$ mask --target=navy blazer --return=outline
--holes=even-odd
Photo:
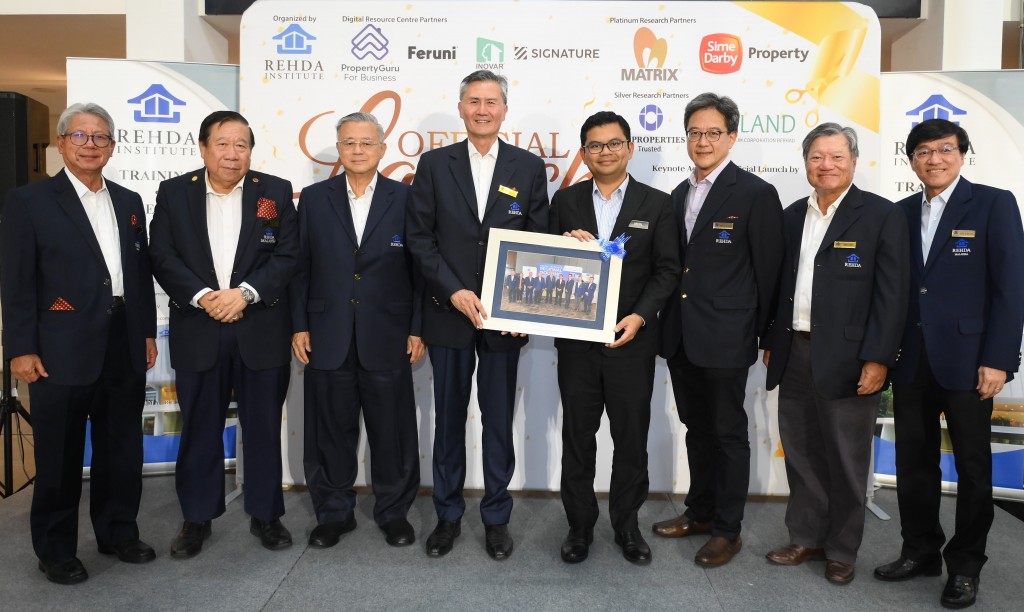
[[[691,364],[707,368],[747,368],[757,359],[757,339],[767,331],[775,299],[784,250],[781,203],[775,187],[730,161],[713,184],[696,219],[692,236],[688,241],[684,220],[689,181],[684,179],[672,192],[683,271],[681,283],[664,306],[661,356],[669,358],[677,354],[681,341]]]
[[[297,272],[289,288],[294,332],[310,332],[310,367],[330,371],[340,368],[355,341],[360,364],[367,370],[393,370],[409,364],[407,341],[409,336],[421,336],[422,281],[406,247],[405,223],[409,186],[378,175],[362,237],[357,241],[347,190],[346,177],[342,174],[303,188],[298,205],[300,246]]]
[[[922,338],[935,379],[947,390],[974,390],[978,382],[978,367],[983,366],[1006,371],[1008,382],[1019,368],[1021,335],[1024,324],[1024,232],[1017,203],[1011,192],[970,182],[962,176],[942,214],[926,262],[922,254],[921,225],[922,194],[918,193],[897,202],[905,214],[910,236],[908,257],[911,264],[908,317],[902,337],[902,351],[892,378],[895,383],[910,383],[916,373]]]
[[[668,194],[644,184],[630,177],[619,214],[614,223],[612,236],[629,235],[629,240],[625,244],[626,254],[622,262],[618,303],[616,308],[616,322],[635,312],[646,321],[632,341],[611,350],[599,343],[558,338],[554,340],[557,350],[584,351],[599,347],[609,356],[656,356],[659,343],[659,311],[678,282],[680,273],[679,253],[673,212]],[[594,180],[587,180],[560,190],[553,197],[550,213],[549,232],[556,235],[582,228],[597,237],[598,225],[593,202]],[[577,282],[576,297],[584,300],[589,289],[591,302],[596,285],[592,283]]]
[[[245,281],[258,292],[260,301],[247,307],[241,320],[233,324],[243,362],[249,369],[258,370],[285,365],[290,362],[291,315],[286,288],[293,275],[298,253],[298,231],[291,183],[277,177],[250,170],[243,181],[241,228],[233,267],[230,289]],[[194,296],[204,288],[219,289],[208,233],[205,168],[160,182],[151,229],[152,238],[151,253],[153,274],[169,297],[170,323],[170,356],[173,369],[198,372],[214,367],[218,360],[219,324],[202,309],[190,305]],[[270,201],[277,218],[258,218],[257,213],[260,200]]]
[[[901,212],[891,201],[851,186],[829,225],[814,258],[815,265],[812,283],[811,335],[812,379],[817,393],[827,400],[856,396],[863,363],[870,360],[891,367],[895,362],[906,314],[906,292],[909,285],[909,266],[906,254],[908,240],[905,220]],[[767,387],[770,391],[781,382],[787,364],[792,338],[796,282],[808,200],[804,198],[791,204],[784,212],[786,251],[775,318],[764,344],[771,352],[767,376]]]
[[[111,280],[98,241],[81,202],[65,170],[51,178],[12,190],[8,195],[0,224],[2,259],[0,272],[5,355],[10,358],[37,353],[52,382],[61,385],[88,385],[96,381],[102,369],[107,343],[112,301]],[[156,338],[156,315],[154,289],[149,265],[145,214],[140,195],[106,179],[115,217],[120,244],[128,341],[132,364],[137,373],[145,373],[147,363],[145,338]]]
[[[478,214],[477,199],[470,166],[468,140],[424,153],[420,158],[412,188],[407,224],[408,245],[424,277],[423,333],[426,344],[455,348],[466,348],[474,341],[476,330],[469,319],[451,304],[450,298],[457,290],[468,289],[480,295],[490,228],[543,232],[547,230],[548,180],[544,163],[538,156],[499,140],[499,150],[482,223]],[[520,348],[528,339],[488,330],[484,332],[485,341],[492,350],[510,350]]]

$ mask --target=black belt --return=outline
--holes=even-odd
[[[123,296],[113,296],[112,304],[111,309],[121,308],[125,306],[125,301]]]

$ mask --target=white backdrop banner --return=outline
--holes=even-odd
[[[152,216],[158,185],[162,181],[203,166],[198,145],[198,134],[201,121],[214,110],[238,109],[238,66],[224,65],[103,59],[67,58],[68,103],[96,102],[110,113],[114,122],[115,150],[104,170],[105,177],[140,194],[149,220]],[[180,438],[180,419],[167,341],[168,301],[166,294],[156,284],[158,320],[158,361],[147,375],[147,403],[143,417],[145,468],[148,472],[173,470]],[[235,457],[235,419],[230,419],[225,434],[226,457]]]
[[[1024,152],[1024,71],[979,71],[966,72],[891,73],[883,75],[881,133],[883,157],[881,195],[896,201],[921,191],[921,183],[910,167],[904,144],[910,129],[924,119],[941,118],[956,122],[966,130],[971,142],[961,174],[969,180],[1010,190],[1021,207],[1024,201]],[[996,396],[992,420],[993,481],[996,496],[1022,499],[1024,495],[1024,385],[1019,374]],[[895,483],[894,437],[891,408],[881,414],[882,428],[876,442],[876,472],[881,483]],[[949,436],[943,431],[943,452],[940,460],[946,489],[955,490],[957,479]]]
[[[489,69],[510,78],[509,110],[501,137],[542,157],[547,164],[551,192],[590,177],[579,155],[579,126],[596,110],[613,110],[629,120],[637,150],[629,170],[639,180],[669,192],[693,170],[685,148],[683,114],[687,100],[706,90],[734,97],[743,114],[732,160],[776,185],[785,204],[808,194],[799,145],[809,128],[827,120],[853,126],[860,133],[862,152],[856,179],[861,188],[878,190],[879,27],[873,11],[856,3],[712,2],[337,2],[263,0],[244,13],[241,30],[240,108],[257,134],[252,167],[290,179],[297,190],[338,173],[334,125],[341,116],[356,111],[372,111],[386,128],[388,148],[381,169],[386,176],[411,182],[420,154],[466,138],[457,110],[459,81],[475,69]],[[511,486],[526,489],[556,489],[559,482],[561,420],[551,339],[534,337],[522,354],[515,420],[517,469]],[[689,487],[686,456],[666,368],[659,362],[649,443],[651,489],[657,491],[684,491]],[[748,382],[747,404],[753,453],[751,493],[784,495],[787,491],[772,401],[764,390],[763,368],[756,366]],[[420,414],[421,476],[429,484],[433,425],[430,364],[421,364],[414,370]],[[301,380],[298,367],[288,399],[286,477],[301,483]],[[467,487],[481,487],[479,409],[471,405]],[[597,489],[607,490],[612,447],[605,425],[599,441]]]

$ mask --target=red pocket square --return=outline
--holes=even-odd
[[[64,298],[58,297],[57,299],[49,309],[51,311],[72,311],[75,309]]]
[[[267,198],[259,198],[258,202],[257,217],[263,219],[273,219],[277,218],[276,202]]]

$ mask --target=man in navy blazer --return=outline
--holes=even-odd
[[[614,341],[608,344],[560,338],[556,339],[558,384],[563,410],[561,496],[570,530],[559,551],[565,563],[577,563],[587,559],[599,508],[594,490],[597,445],[596,436],[603,413],[607,412],[614,448],[609,499],[609,513],[615,541],[627,561],[643,566],[651,563],[651,550],[639,531],[637,515],[649,492],[647,444],[655,365],[659,342],[659,311],[678,282],[680,267],[673,212],[668,195],[637,181],[626,170],[634,150],[628,122],[614,112],[602,111],[590,116],[580,128],[581,154],[593,178],[560,190],[553,197],[548,231],[586,241],[627,236],[622,264]],[[579,294],[589,310],[596,286],[592,275],[580,284]]]
[[[547,229],[548,179],[542,159],[497,138],[507,110],[507,79],[482,69],[467,76],[460,85],[459,113],[466,127],[467,140],[422,154],[414,181],[407,223],[408,245],[425,279],[423,331],[434,373],[435,435],[433,462],[434,503],[439,522],[427,541],[427,555],[440,556],[451,551],[465,508],[463,492],[466,470],[465,428],[473,371],[478,368],[478,399],[482,415],[483,466],[485,494],[479,506],[487,533],[486,550],[494,559],[505,559],[512,552],[512,540],[507,528],[513,501],[507,490],[515,465],[512,430],[519,351],[527,337],[482,330],[482,319],[488,315],[479,298],[487,250],[488,233],[491,228],[543,232]]]
[[[177,393],[183,421],[175,481],[185,523],[172,545],[172,557],[187,558],[198,554],[211,532],[211,520],[224,513],[223,430],[232,390],[236,398],[244,448],[245,511],[251,516],[250,531],[271,551],[291,546],[291,536],[278,518],[284,514],[280,433],[282,408],[289,381],[291,323],[287,287],[296,266],[298,234],[290,182],[249,169],[254,138],[245,117],[232,111],[215,111],[203,120],[198,137],[205,167],[160,183],[152,226],[151,256],[154,276],[169,296],[171,365],[175,369]]]
[[[888,200],[857,188],[853,182],[859,151],[854,129],[824,122],[807,133],[802,146],[807,179],[813,188],[812,196],[795,201],[784,212],[786,254],[774,323],[764,342],[768,390],[779,386],[778,421],[790,491],[785,520],[790,543],[768,553],[767,558],[778,565],[795,566],[810,558],[826,558],[825,578],[836,584],[847,584],[855,578],[855,563],[863,534],[872,437],[882,389],[886,388],[888,368],[894,365],[906,311],[906,293],[909,280],[906,224],[902,212]]]
[[[685,514],[653,524],[654,533],[664,537],[683,537],[696,534],[712,534],[696,555],[695,562],[704,566],[721,566],[742,548],[741,525],[749,484],[750,448],[744,400],[748,369],[757,359],[758,340],[767,329],[783,255],[782,207],[775,187],[729,160],[729,151],[737,139],[740,114],[734,100],[705,92],[692,99],[684,112],[688,153],[696,168],[672,193],[678,226],[683,272],[680,285],[667,302],[663,314],[661,355],[667,359],[679,418],[686,427],[685,439],[690,475]]]
[[[109,113],[94,103],[70,105],[59,117],[57,146],[66,167],[54,177],[10,191],[4,208],[0,233],[4,353],[10,360],[11,373],[30,388],[36,474],[30,517],[33,548],[49,581],[73,585],[89,577],[77,554],[78,516],[86,426],[90,420],[92,447],[90,513],[99,551],[126,562],[143,563],[156,557],[152,548],[140,541],[136,519],[141,498],[143,450],[140,420],[145,398],[145,371],[154,365],[157,354],[155,296],[148,258],[145,213],[139,195],[103,178],[102,171],[114,151],[114,125]]]
[[[976,599],[988,532],[994,517],[992,494],[991,420],[994,397],[1019,368],[1021,334],[1024,327],[1024,232],[1017,203],[1011,192],[970,182],[960,174],[970,143],[966,131],[955,123],[935,118],[916,125],[907,136],[906,149],[911,165],[923,184],[925,192],[900,201],[910,232],[911,276],[907,322],[903,333],[900,357],[893,374],[897,486],[903,541],[899,559],[875,569],[876,577],[894,582],[919,575],[938,576],[944,559],[949,577],[940,601],[946,607],[967,607]],[[955,534],[947,543],[939,521],[940,485],[940,414],[944,414],[958,474]]]
[[[375,498],[373,514],[389,545],[402,546],[414,543],[414,529],[405,517],[419,489],[419,445],[411,364],[424,357],[425,349],[421,337],[422,281],[407,249],[405,225],[408,185],[378,175],[377,168],[386,151],[383,128],[371,113],[352,113],[341,118],[336,127],[338,154],[344,173],[302,189],[298,207],[300,245],[298,270],[290,286],[293,325],[292,350],[304,365],[304,469],[318,523],[308,538],[310,545],[321,548],[336,545],[340,535],[356,528],[354,482],[358,471],[359,417],[362,412],[371,454],[371,481]]]

